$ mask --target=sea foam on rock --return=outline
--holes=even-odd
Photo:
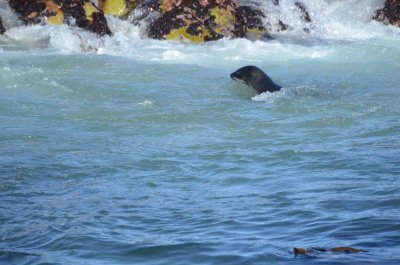
[[[250,33],[261,38],[267,34],[262,22],[263,13],[251,6],[238,6],[235,0],[96,0],[98,7],[89,0],[34,0],[30,1],[20,0],[10,0],[9,4],[12,9],[25,24],[49,24],[77,26],[100,35],[112,35],[104,15],[109,14],[124,19],[138,9],[147,9],[147,14],[152,13],[152,19],[147,21],[146,25],[147,29],[146,33],[149,38],[160,39],[179,40],[183,39],[195,42],[202,42],[220,39],[224,37],[235,38],[241,38]],[[142,17],[137,20],[145,19]]]
[[[74,26],[93,32],[101,36],[106,35],[113,35],[104,14],[112,16],[116,19],[122,19],[139,26],[144,36],[152,39],[183,40],[194,42],[203,42],[217,40],[223,38],[269,39],[269,32],[277,32],[300,27],[296,26],[297,16],[305,32],[309,32],[317,27],[318,20],[313,21],[314,15],[302,1],[297,1],[281,3],[277,0],[271,0],[268,5],[260,5],[260,1],[222,0],[33,0],[29,1],[21,0],[8,0],[10,7],[24,24],[50,24]],[[386,24],[392,24],[400,27],[400,0],[386,0],[384,7],[376,12],[373,18]],[[281,11],[282,5],[291,10],[285,17],[295,19],[283,19],[275,14]],[[9,28],[7,19],[4,28],[0,19],[0,33],[4,33],[5,29]],[[275,24],[279,24],[276,30]]]

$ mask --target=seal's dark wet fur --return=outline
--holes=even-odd
[[[246,66],[239,69],[230,75],[232,79],[240,81],[251,87],[259,94],[266,92],[271,92],[280,91],[281,87],[273,82],[269,77],[269,76],[256,66]]]

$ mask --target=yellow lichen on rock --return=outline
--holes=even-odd
[[[259,35],[261,35],[265,33],[265,30],[261,30],[257,28],[247,28],[247,32]]]
[[[64,14],[60,8],[62,8],[52,0],[48,0],[45,2],[46,6],[45,11],[49,11],[54,14],[47,17],[46,21],[51,24],[62,25],[64,22]]]
[[[232,38],[242,38],[246,37],[246,33],[250,33],[252,38],[264,39],[265,33],[265,29],[262,22],[263,13],[249,6],[241,7],[237,5],[236,0],[157,0],[161,14],[150,22],[147,32],[150,38],[174,40],[187,40],[195,42],[204,42],[217,40],[225,37]]]
[[[185,39],[195,43],[200,43],[204,42],[206,37],[210,37],[211,36],[207,29],[201,29],[201,33],[198,35],[193,35],[188,33],[187,30],[188,27],[182,27],[180,28],[171,30],[170,33],[165,36],[165,39],[170,40],[180,40]]]
[[[99,3],[99,7],[105,14],[123,18],[129,15],[138,5],[144,1],[145,0],[100,0]]]
[[[103,12],[106,14],[120,17],[124,15],[126,11],[127,7],[126,2],[125,0],[105,0],[104,3],[103,8]]]
[[[214,17],[215,27],[215,32],[219,33],[219,34],[223,33],[224,29],[225,29],[234,24],[236,20],[236,18],[235,14],[228,9],[218,8],[219,7],[215,7],[210,10],[210,15]]]
[[[93,13],[99,12],[98,11],[97,9],[92,3],[88,2],[84,2],[83,8],[84,8],[86,19],[92,22],[93,22]]]

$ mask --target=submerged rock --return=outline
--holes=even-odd
[[[243,37],[251,30],[256,31],[265,32],[261,19],[263,13],[255,11],[252,7],[238,7],[235,0],[160,0],[160,16],[150,23],[148,30],[148,37],[158,39],[178,40],[183,39],[195,42],[202,42],[216,40],[226,37],[232,38]]]
[[[0,35],[4,34],[5,30],[5,29],[2,22],[2,18],[0,16]]]
[[[46,23],[59,25],[66,24],[72,26],[76,26],[90,31],[100,35],[112,35],[103,12],[98,9],[95,5],[88,0],[34,0],[30,1],[20,0],[9,0],[10,7],[11,7],[25,24],[33,24]]]
[[[373,18],[373,19],[381,22],[387,25],[390,24],[400,27],[400,0],[386,0],[384,8],[381,9],[377,11],[376,12]]]

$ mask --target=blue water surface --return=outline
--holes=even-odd
[[[186,64],[89,53],[66,53],[50,48],[28,48],[3,44],[0,56],[0,264],[394,264],[400,264],[400,85],[400,50],[390,43],[368,42],[323,44],[323,51],[334,51],[327,56],[281,59],[260,58],[257,64],[285,89],[277,93],[256,96],[250,88],[231,80],[228,75],[246,62],[241,60],[217,64]],[[294,257],[293,248],[330,247],[354,247],[368,252],[346,254],[326,252]]]

